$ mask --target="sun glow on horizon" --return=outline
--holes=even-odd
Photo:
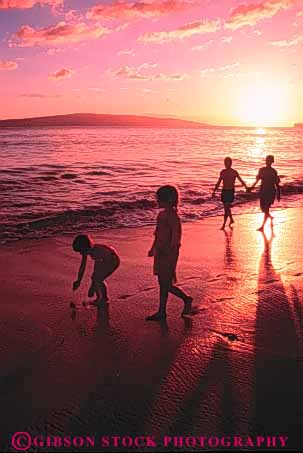
[[[286,125],[289,121],[289,96],[284,84],[259,83],[251,86],[242,91],[238,99],[237,116],[241,123],[256,127],[260,127]]]

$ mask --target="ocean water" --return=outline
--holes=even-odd
[[[209,129],[179,129],[54,127],[48,128],[19,129],[15,128],[0,129],[0,242],[29,238],[47,237],[56,234],[94,231],[108,228],[141,226],[154,223],[156,215],[154,193],[159,186],[168,183],[177,185],[181,194],[180,211],[183,221],[191,221],[218,214],[222,211],[219,191],[216,199],[211,200],[211,194],[226,155],[233,157],[233,165],[248,184],[252,184],[267,154],[275,154],[275,165],[281,177],[283,196],[281,206],[285,207],[295,202],[301,204],[303,188],[303,131],[294,129],[247,129],[231,128]],[[237,187],[237,196],[235,204],[235,213],[245,212],[258,209],[256,193],[246,194],[241,187]]]

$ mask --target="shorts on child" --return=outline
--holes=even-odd
[[[261,192],[260,197],[260,207],[262,211],[263,212],[267,212],[270,207],[274,202],[276,197],[276,191],[269,191],[269,192],[262,194]]]
[[[232,203],[234,200],[235,190],[233,189],[222,189],[221,196],[221,200],[224,204],[227,203]]]
[[[154,275],[157,275],[160,280],[164,280],[168,281],[172,283],[176,282],[176,269],[179,255],[179,251],[170,251],[166,253],[164,252],[159,252],[155,254],[154,261]]]
[[[105,279],[109,277],[119,266],[120,265],[120,261],[118,257],[114,257],[114,260],[109,263],[105,264],[105,263],[95,267],[92,277],[92,282],[94,285],[102,283]]]

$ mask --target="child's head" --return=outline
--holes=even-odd
[[[267,166],[271,166],[274,162],[274,156],[272,155],[267,155],[266,158],[266,164]]]
[[[173,186],[169,185],[166,185],[159,188],[156,194],[157,200],[160,208],[161,207],[173,207],[177,208],[179,201],[179,194],[177,189]]]
[[[232,167],[232,159],[230,157],[226,157],[224,160],[224,164],[227,170],[228,169]]]
[[[78,235],[74,240],[72,246],[74,251],[77,252],[82,253],[80,254],[86,253],[90,250],[93,244],[93,242],[91,238],[87,235]]]

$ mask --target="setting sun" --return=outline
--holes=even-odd
[[[252,126],[275,126],[284,124],[288,122],[288,101],[287,92],[284,85],[271,85],[259,84],[257,85],[253,85],[241,93],[238,104],[238,116],[240,121],[244,124]]]

